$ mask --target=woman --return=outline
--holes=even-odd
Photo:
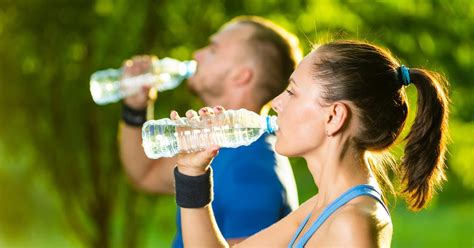
[[[298,156],[304,158],[319,190],[318,194],[308,200],[295,211],[275,224],[238,244],[239,247],[389,247],[391,242],[392,226],[390,215],[382,199],[381,188],[393,189],[383,166],[394,164],[384,158],[387,150],[400,135],[406,121],[408,110],[405,88],[411,83],[418,89],[418,101],[416,117],[409,133],[400,168],[403,193],[410,207],[415,210],[423,208],[430,201],[434,189],[445,179],[444,160],[448,111],[448,101],[444,86],[437,74],[421,69],[410,69],[400,64],[387,52],[371,44],[352,41],[337,41],[319,47],[306,56],[291,76],[289,88],[273,100],[272,107],[278,114],[278,124],[276,152],[291,157]],[[212,198],[209,163],[218,151],[218,147],[210,147],[206,151],[179,155],[177,166],[175,170],[177,202],[181,207],[183,235],[186,246],[211,247],[227,246],[214,221],[210,202]],[[222,107],[204,108],[199,111],[199,115],[210,115],[222,112]],[[198,114],[189,110],[185,115],[191,119]],[[180,118],[176,112],[171,112],[171,119]]]

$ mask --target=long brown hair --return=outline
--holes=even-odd
[[[329,102],[348,100],[355,104],[357,117],[361,122],[359,129],[352,140],[356,148],[364,152],[385,152],[395,141],[399,136],[405,125],[408,113],[408,107],[405,87],[401,79],[400,64],[390,53],[374,45],[362,42],[350,41],[337,41],[320,46],[316,51],[318,58],[314,63],[314,74],[318,79],[322,79],[323,99]],[[445,178],[444,165],[446,146],[448,107],[449,100],[447,94],[445,81],[439,74],[422,69],[412,68],[409,72],[412,84],[416,86],[418,93],[417,113],[414,122],[406,139],[405,152],[400,167],[403,190],[410,208],[416,210],[423,208],[431,198],[434,188],[440,185]],[[392,187],[382,165],[369,163],[371,168],[375,173],[379,182]]]

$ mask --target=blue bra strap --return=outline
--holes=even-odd
[[[289,244],[289,248],[290,247],[292,246],[299,235],[310,218],[311,216],[311,214],[309,214],[300,225],[293,237]]]
[[[385,209],[389,213],[388,209],[383,202],[380,194],[375,188],[370,185],[362,184],[364,185],[358,185],[350,189],[344,193],[335,200],[325,208],[321,214],[299,241],[296,245],[296,247],[304,247],[309,240],[319,227],[338,209],[344,205],[351,200],[359,196],[365,195],[373,198],[379,202]],[[301,225],[290,244],[291,247],[294,242],[310,217],[311,213]]]

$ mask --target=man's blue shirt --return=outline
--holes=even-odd
[[[213,211],[219,228],[226,239],[242,238],[250,236],[278,221],[298,206],[296,186],[291,168],[287,158],[275,154],[272,148],[274,137],[265,134],[249,146],[244,146],[237,148],[221,148],[218,155],[212,162],[214,186],[214,199],[212,203]],[[177,210],[177,232],[172,247],[183,247],[180,219],[180,214]]]

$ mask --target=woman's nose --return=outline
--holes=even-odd
[[[273,110],[277,113],[279,113],[281,109],[281,94],[280,94],[271,101],[271,106]]]

